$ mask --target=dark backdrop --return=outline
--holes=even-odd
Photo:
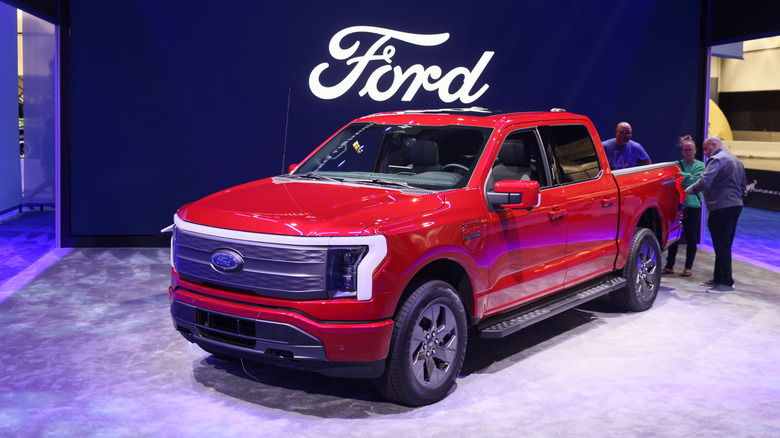
[[[729,123],[731,130],[780,132],[780,90],[766,90],[764,91],[736,92],[722,92],[718,94],[719,105]]]
[[[562,108],[590,116],[604,139],[613,137],[616,123],[628,120],[633,126],[635,139],[644,145],[655,162],[677,159],[676,141],[683,134],[699,135],[703,101],[702,4],[698,1],[660,0],[649,2],[619,1],[462,1],[428,2],[400,0],[392,2],[282,2],[234,1],[226,3],[186,0],[111,2],[100,0],[69,0],[63,15],[63,246],[165,245],[166,237],[159,235],[179,206],[226,187],[281,173],[289,164],[299,160],[350,119],[372,112],[401,109],[475,106],[518,109]],[[417,34],[449,33],[449,40],[426,48],[394,39],[382,45],[378,53],[393,45],[391,63],[374,59],[345,95],[328,101],[316,97],[309,86],[309,75],[318,64],[329,62],[321,82],[331,86],[344,78],[353,66],[332,58],[327,47],[333,34],[352,26],[373,26]],[[470,90],[490,86],[475,102],[443,102],[437,93],[420,89],[410,103],[400,100],[408,86],[380,103],[358,93],[372,72],[386,64],[406,70],[413,65],[439,66],[444,74],[460,66],[470,70],[485,52],[495,52]],[[363,55],[378,35],[356,34],[343,40],[342,47],[361,41],[356,55]],[[453,81],[451,92],[463,84]],[[389,86],[380,80],[379,89]]]
[[[780,15],[780,3],[776,0],[707,0],[708,24],[707,41],[709,45],[714,45],[759,38],[780,34],[780,23],[777,19]]]

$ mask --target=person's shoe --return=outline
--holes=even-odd
[[[709,288],[712,288],[718,285],[713,278],[704,282],[701,282],[700,285],[701,286]]]
[[[674,272],[674,270],[672,268],[664,267],[661,272],[663,273],[661,274],[673,274]]]
[[[692,276],[691,270],[689,269],[685,269],[681,274],[681,276],[686,277],[688,277]]]
[[[707,293],[718,294],[725,294],[734,293],[735,290],[734,287],[729,286],[725,285],[719,284],[707,290]]]

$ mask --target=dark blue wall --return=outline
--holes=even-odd
[[[63,244],[67,245],[143,245],[164,243],[157,231],[170,224],[178,206],[232,185],[281,173],[287,165],[300,159],[349,120],[368,113],[395,109],[475,106],[520,109],[563,108],[592,117],[603,139],[613,137],[616,123],[629,120],[637,139],[657,162],[679,157],[674,146],[680,135],[698,133],[703,96],[701,3],[697,1],[474,1],[425,2],[401,0],[379,3],[337,1],[269,3],[246,0],[223,3],[187,0],[108,2],[101,0],[71,0],[64,27],[65,109],[69,125],[63,138],[64,188]],[[449,39],[437,46],[421,47],[393,39],[382,46],[394,46],[392,65],[406,69],[415,64],[440,67],[445,73],[457,67],[473,68],[485,51],[495,52],[471,89],[473,93],[486,83],[490,88],[472,103],[442,102],[436,92],[418,91],[411,103],[400,100],[407,86],[382,103],[357,94],[372,72],[387,62],[375,59],[342,98],[319,100],[309,88],[309,75],[319,63],[330,63],[321,80],[335,84],[353,68],[331,57],[327,46],[334,33],[352,26],[373,26],[417,34],[449,33]],[[360,39],[359,56],[380,37],[368,34],[358,34],[344,39],[343,48]]]

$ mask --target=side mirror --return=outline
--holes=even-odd
[[[292,163],[294,164],[290,164],[288,168],[288,174],[291,173],[298,167],[299,163]]]
[[[494,191],[487,194],[488,200],[491,204],[497,204],[508,209],[529,209],[540,205],[540,190],[538,181],[514,180],[504,180],[496,182]]]

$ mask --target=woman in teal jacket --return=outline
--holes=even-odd
[[[701,218],[701,197],[697,195],[686,195],[684,205],[687,209],[687,216],[682,220],[683,232],[687,243],[685,266],[681,276],[690,276],[699,242]],[[683,159],[676,161],[683,175],[682,189],[686,188],[698,181],[705,169],[705,164],[695,158],[696,148],[695,143],[690,135],[682,137],[679,144],[681,148]],[[666,265],[662,270],[662,274],[674,274],[674,268],[679,242],[675,242],[668,249]]]

